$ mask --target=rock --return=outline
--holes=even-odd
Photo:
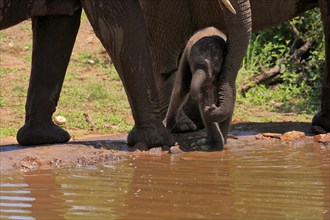
[[[280,138],[282,135],[278,133],[261,133],[257,135],[256,134],[255,139],[260,140],[267,139],[271,138],[280,139]]]
[[[280,139],[280,138],[282,135],[278,133],[262,133],[263,136],[266,137]]]
[[[322,134],[314,136],[314,141],[317,142],[325,144],[329,144],[330,142],[330,133],[326,133],[328,134]]]
[[[56,116],[54,119],[54,123],[57,125],[62,125],[66,124],[67,121],[65,117],[61,116]]]
[[[161,155],[162,153],[162,147],[156,147],[149,149],[149,153],[152,154],[157,155]]]
[[[95,64],[95,61],[91,59],[90,58],[87,62],[88,64],[93,65]]]
[[[174,145],[176,146],[172,146],[169,151],[169,153],[173,154],[174,155],[180,155],[184,153],[184,151],[180,149],[180,146],[178,145]]]
[[[294,141],[306,139],[304,138],[306,137],[304,132],[292,131],[289,132],[287,132],[282,135],[281,135],[280,139],[283,141]]]
[[[255,134],[255,139],[258,140],[266,139],[266,137],[265,137],[260,133],[256,135]]]
[[[238,136],[236,136],[232,134],[228,134],[227,138],[229,139],[233,139],[238,140],[239,139]]]

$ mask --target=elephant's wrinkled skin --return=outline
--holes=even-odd
[[[30,1],[10,0],[1,1],[0,28],[4,28],[32,16],[33,28],[33,49],[31,77],[26,107],[26,118],[25,125],[18,131],[17,140],[22,145],[30,145],[67,142],[71,137],[68,133],[53,123],[51,117],[55,110],[61,89],[68,62],[72,51],[80,20],[81,6],[77,10],[76,3],[82,3],[97,33],[106,49],[110,52],[113,61],[125,87],[135,120],[135,126],[128,138],[128,143],[132,145],[141,142],[149,147],[153,146],[172,145],[174,141],[171,135],[162,123],[158,112],[159,106],[158,95],[153,75],[146,28],[142,12],[138,1],[124,0],[113,0],[104,2],[99,1],[51,0],[34,0]],[[63,7],[63,3],[73,10],[68,13],[68,7]],[[65,15],[51,15],[55,10],[57,14]],[[18,10],[16,14],[10,11]]]
[[[216,29],[211,27],[202,30],[194,34],[189,40],[183,52],[177,72],[170,103],[166,117],[166,127],[173,131],[178,124],[176,118],[179,112],[186,99],[188,94],[198,103],[203,122],[207,132],[207,145],[209,145],[209,151],[222,150],[225,143],[226,136],[222,135],[224,130],[227,135],[229,123],[223,123],[231,120],[225,117],[214,120],[210,117],[210,115],[216,103],[218,106],[219,100],[216,98],[217,90],[216,84],[221,72],[223,62],[225,58],[226,37],[223,33]]]
[[[162,116],[165,116],[175,77],[174,73],[178,70],[180,53],[185,48],[185,43],[194,32],[211,25],[227,34],[227,29],[232,27],[225,24],[222,14],[217,12],[220,10],[216,0],[202,1],[197,0],[185,1],[176,1],[169,4],[167,0],[161,0],[157,1],[149,0],[141,0],[150,37],[155,73],[156,82],[160,92],[161,112]],[[330,1],[326,0],[269,0],[265,1],[255,0],[250,0],[252,15],[252,26],[253,32],[262,30],[286,21],[306,11],[316,7],[320,8],[322,19],[324,26],[326,53],[326,64],[323,81],[321,101],[321,110],[314,116],[313,123],[322,127],[329,132],[330,130],[330,23]],[[235,83],[225,83],[236,78],[236,70],[230,75],[225,76],[233,79],[223,79],[219,81],[219,89],[223,91],[221,95],[227,98],[223,107],[233,109],[235,98],[235,93],[230,93],[227,91],[234,91]],[[194,102],[188,100],[187,105],[183,107],[187,115],[196,123],[197,127],[201,126],[198,108]],[[227,59],[236,59],[234,54],[232,58],[225,57]],[[161,10],[158,8],[166,8]]]
[[[133,145],[140,142],[145,143],[149,148],[158,145],[169,144],[160,139],[164,136],[164,128],[161,122],[164,116],[160,114],[162,103],[159,102],[160,93],[154,77],[147,39],[145,37],[147,33],[143,21],[139,24],[134,25],[128,20],[135,12],[127,10],[132,6],[132,1],[121,1],[121,5],[105,3],[101,0],[95,0],[93,1],[82,1],[83,6],[96,34],[100,39],[103,45],[111,56],[124,84],[131,107],[135,121],[135,126],[128,136],[128,144]],[[241,0],[231,1],[236,11],[235,16],[227,10],[221,10],[220,6],[222,1],[217,0],[216,4],[219,10],[217,13],[222,15],[226,25],[236,27],[228,30],[228,58],[224,63],[222,73],[231,77],[225,82],[229,84],[234,84],[235,78],[231,72],[238,72],[246,50],[251,31],[251,17],[249,0]],[[139,0],[146,19],[148,11],[147,8],[154,10],[167,11],[172,9],[176,10],[176,6],[179,5],[189,8],[190,1],[168,1],[165,3],[160,1],[148,0]],[[227,93],[231,94],[236,93],[232,86],[225,89]],[[156,31],[147,26],[149,35]],[[142,9],[137,6],[134,11]],[[230,58],[234,56],[238,57],[235,60]],[[162,5],[157,5],[159,1]],[[226,103],[227,99],[222,101]],[[138,39],[139,43],[135,43]]]
[[[66,142],[70,137],[67,132],[53,124],[51,117],[55,110],[61,89],[65,72],[79,24],[80,9],[77,5],[75,0],[33,0],[28,2],[16,0],[1,0],[0,5],[0,29],[13,25],[31,16],[33,17],[33,38],[34,38],[31,79],[26,107],[26,124],[18,131],[17,140],[22,145]],[[172,136],[163,125],[160,110],[160,105],[157,86],[154,78],[146,26],[139,1],[125,0],[118,0],[104,1],[100,0],[88,1],[81,0],[81,3],[96,33],[106,50],[110,53],[115,66],[123,82],[133,114],[135,126],[128,136],[128,145],[142,143],[149,148],[154,146],[169,145],[175,144]],[[242,24],[241,13],[248,14],[250,8],[247,0],[235,1],[237,15],[232,15],[227,11],[224,16],[228,23],[238,24],[234,31],[246,36],[241,50],[245,51],[247,46],[251,20],[250,16],[246,16],[247,22]],[[52,51],[52,57],[47,56]],[[61,40],[55,42],[56,37]],[[55,34],[50,37],[48,33]],[[243,2],[240,6],[238,2]],[[61,4],[65,2],[65,7]],[[61,14],[55,16],[51,14]],[[233,35],[232,39],[237,39]],[[62,59],[61,63],[57,62]]]

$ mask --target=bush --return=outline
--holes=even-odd
[[[325,52],[323,28],[320,13],[318,9],[314,9],[292,20],[291,23],[296,27],[300,34],[300,37],[304,40],[311,40],[311,47],[299,60],[290,59],[290,53],[291,47],[301,47],[301,42],[297,42],[293,45],[295,37],[290,30],[289,25],[285,23],[263,31],[253,34],[249,45],[247,54],[244,60],[238,79],[238,87],[250,79],[254,75],[259,73],[259,65],[266,69],[280,64],[281,69],[280,71],[282,80],[281,84],[269,86],[263,85],[256,86],[249,90],[244,96],[238,92],[238,103],[246,105],[253,105],[257,104],[262,105],[268,110],[275,110],[285,112],[291,112],[311,114],[318,110],[320,105],[320,96],[325,60]],[[280,103],[275,106],[269,103]]]

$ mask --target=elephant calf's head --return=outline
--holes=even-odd
[[[217,103],[218,98],[214,98],[216,91],[217,80],[218,80],[224,60],[224,53],[226,46],[226,37],[218,30],[216,35],[206,36],[200,39],[192,45],[190,52],[188,55],[188,60],[191,72],[192,72],[192,79],[190,88],[190,92],[192,99],[203,103],[204,107]]]

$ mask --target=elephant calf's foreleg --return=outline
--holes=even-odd
[[[178,70],[176,76],[175,82],[171,96],[170,104],[167,112],[166,119],[166,127],[173,132],[179,132],[196,130],[197,129],[196,125],[192,122],[184,112],[182,106],[185,102],[189,93],[190,85],[190,80],[192,76],[187,59],[187,55],[186,50],[182,56]]]

